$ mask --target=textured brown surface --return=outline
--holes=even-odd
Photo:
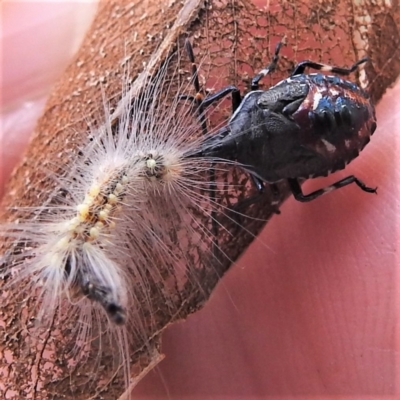
[[[4,206],[26,206],[39,205],[46,201],[54,184],[44,170],[57,171],[54,166],[67,163],[77,144],[85,143],[87,122],[81,116],[98,115],[101,102],[100,81],[105,89],[107,97],[118,99],[124,58],[131,53],[135,55],[131,62],[132,82],[142,67],[142,61],[149,62],[150,72],[156,71],[160,64],[187,32],[193,38],[197,60],[207,56],[202,66],[202,74],[210,74],[209,81],[218,76],[218,88],[231,82],[243,86],[247,79],[263,66],[269,58],[271,48],[283,35],[287,35],[288,45],[282,52],[281,70],[288,70],[295,60],[309,59],[340,65],[348,65],[368,54],[374,62],[366,67],[366,75],[359,76],[361,85],[368,88],[374,100],[379,100],[385,90],[396,78],[400,70],[399,33],[400,18],[396,1],[389,7],[368,2],[359,7],[347,1],[335,2],[320,2],[310,7],[307,2],[292,1],[261,10],[248,1],[231,2],[217,1],[208,2],[188,1],[183,6],[179,3],[166,2],[162,13],[159,1],[146,1],[135,4],[121,0],[103,3],[82,47],[49,99],[43,116],[40,120],[32,143],[21,164],[13,175],[8,192],[3,202]],[[7,388],[16,392],[14,399],[25,398],[26,393],[36,392],[36,398],[68,398],[85,399],[93,395],[97,382],[111,379],[114,371],[111,361],[113,349],[104,352],[102,362],[104,366],[90,385],[84,384],[96,360],[89,359],[83,370],[70,373],[65,364],[63,349],[68,348],[69,326],[59,326],[47,335],[37,349],[23,345],[29,341],[30,316],[21,304],[9,304],[3,310],[5,325],[2,345],[15,359],[9,364],[10,357],[2,359],[0,366],[10,368],[2,380]],[[157,311],[156,323],[148,326],[148,333],[153,339],[148,347],[143,348],[143,342],[132,341],[132,373],[138,375],[143,368],[158,357],[159,332],[172,321],[184,317],[202,306],[221,276],[248,245],[272,214],[270,193],[267,189],[264,200],[246,211],[250,216],[257,216],[260,220],[245,219],[241,222],[252,234],[225,220],[220,220],[228,230],[220,231],[219,244],[229,258],[220,256],[220,262],[209,265],[210,259],[201,259],[193,270],[196,276],[188,280],[172,307],[153,297],[153,306]],[[111,383],[110,388],[96,398],[112,399],[119,398],[124,382],[120,379]],[[207,227],[209,223],[207,216],[198,216]],[[0,218],[4,220],[16,217],[3,213]],[[159,52],[149,61],[149,57],[157,47]],[[284,76],[283,72],[273,76],[274,81]],[[46,350],[53,350],[56,357],[47,355]],[[234,176],[234,180],[243,182],[243,176]],[[242,192],[234,195],[245,196],[245,181]],[[223,199],[224,204],[228,204],[230,199]],[[54,369],[47,365],[58,365]]]

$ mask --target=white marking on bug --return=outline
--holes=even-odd
[[[312,109],[315,110],[318,108],[320,100],[322,99],[323,95],[318,91],[314,93],[314,95]]]
[[[321,139],[321,141],[325,146],[325,147],[329,153],[334,153],[336,150],[336,146],[335,146],[331,143],[325,139]]]
[[[332,85],[329,89],[329,93],[330,97],[337,97],[341,95],[341,92],[335,88],[336,87]]]
[[[369,80],[367,75],[366,72],[365,68],[360,68],[359,71],[359,77],[360,87],[364,89],[366,89],[369,85]]]
[[[335,190],[336,190],[335,186],[328,186],[323,190],[324,192],[324,194],[330,193],[331,192]]]
[[[322,64],[320,68],[321,71],[326,72],[331,72],[332,70],[332,66],[327,65],[323,64]]]
[[[270,68],[264,68],[266,69],[262,69],[259,73],[259,75],[265,76],[269,74],[270,72]]]

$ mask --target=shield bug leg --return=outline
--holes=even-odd
[[[205,97],[200,86],[198,75],[198,70],[195,61],[193,49],[190,41],[186,38],[185,46],[192,68],[192,81],[196,92],[196,96],[186,95],[180,95],[179,99],[192,101],[196,104],[203,131],[206,135],[207,128],[204,113],[205,109],[224,98],[230,94],[232,98],[232,112],[234,112],[239,106],[242,100],[240,90],[236,86],[232,85],[226,87],[211,95]]]
[[[213,94],[206,97],[203,102],[203,105],[205,108],[218,101],[222,99],[228,95],[231,94],[232,98],[232,112],[235,112],[237,108],[238,108],[240,104],[242,99],[241,97],[240,90],[235,86],[231,85],[224,88]]]
[[[180,95],[179,98],[183,100],[189,100],[195,102],[198,107],[199,113],[202,115],[207,107],[216,102],[231,94],[232,98],[232,112],[234,112],[239,106],[242,100],[241,96],[240,91],[236,86],[232,85],[227,86],[215,93],[211,95],[205,97],[201,89],[198,77],[198,72],[193,50],[190,40],[186,39],[185,44],[185,48],[189,57],[191,63],[192,69],[192,79],[196,92],[196,96],[186,95]],[[204,115],[202,120],[205,121]]]
[[[265,191],[265,182],[253,174],[250,173],[250,177],[256,190],[256,193],[244,200],[240,201],[237,208],[247,207],[257,202],[264,193]],[[273,183],[269,183],[270,191],[271,189],[272,198],[275,199],[279,198],[280,193],[277,185]],[[273,211],[276,215],[281,213],[278,207],[274,207]],[[274,206],[280,202],[276,202],[276,204],[271,204],[271,206]]]
[[[275,50],[273,58],[271,62],[252,79],[251,84],[251,91],[259,90],[259,81],[267,75],[275,71],[276,69],[279,58],[279,54],[282,46],[284,44],[284,40],[283,40],[277,44]]]
[[[306,67],[321,71],[334,73],[345,76],[350,74],[356,70],[358,66],[370,60],[368,57],[365,57],[355,63],[349,68],[340,67],[314,62],[309,60],[305,60],[300,62],[295,66],[291,75],[292,76],[304,74]]]
[[[250,174],[250,176],[255,187],[257,191],[257,193],[247,199],[240,202],[240,207],[248,206],[252,204],[257,202],[262,194],[265,192],[265,184],[263,180],[252,174]],[[273,198],[278,198],[279,196],[279,189],[277,185],[275,184],[269,184]],[[273,212],[276,214],[280,214],[281,213],[279,209],[280,208],[274,208]],[[273,205],[275,204],[270,204]]]
[[[296,200],[303,202],[308,202],[313,200],[325,194],[341,188],[353,183],[354,183],[364,191],[368,193],[377,193],[377,188],[373,188],[369,187],[356,177],[351,175],[336,182],[324,188],[314,191],[307,195],[302,192],[302,189],[298,179],[293,179],[295,178],[288,179],[290,189]]]
[[[252,174],[250,174],[253,184],[258,192],[256,194],[248,198],[245,202],[246,205],[250,205],[253,203],[257,202],[262,194],[264,193],[265,189],[265,182],[256,176]],[[279,198],[279,189],[277,185],[270,182],[269,187],[270,187],[273,199]],[[280,214],[281,213],[279,209],[280,208],[274,208],[273,212],[276,214]],[[270,204],[273,206],[276,204]],[[242,204],[245,201],[241,202]],[[279,203],[278,201],[277,204]]]
[[[205,108],[203,102],[205,97],[200,86],[198,75],[197,65],[196,65],[192,46],[189,40],[187,38],[185,41],[185,48],[191,63],[191,76],[192,74],[191,80],[196,92],[195,96],[181,95],[178,97],[181,99],[186,99],[191,101],[195,103],[196,108],[199,115],[199,118],[202,129],[203,134],[207,134],[207,124],[206,119],[204,114]]]
[[[239,106],[241,102],[241,97],[239,89],[235,86],[231,85],[222,89],[215,93],[204,98],[202,94],[198,92],[195,96],[187,95],[179,95],[179,99],[185,100],[189,100],[197,103],[200,98],[202,102],[201,105],[203,109],[205,109],[214,103],[218,101],[231,94],[232,98],[232,112],[234,112]]]
[[[242,200],[241,200],[230,209],[237,214],[237,220],[238,224],[241,224],[240,219],[240,215],[243,216],[243,211],[252,205],[257,203],[265,192],[266,188],[264,182],[258,178],[251,174],[250,175],[257,190],[257,193]],[[270,197],[271,201],[269,205],[272,209],[273,213],[278,215],[282,213],[279,208],[281,198],[281,194],[279,188],[277,184],[272,183],[267,185],[270,191]],[[262,182],[262,187],[258,187],[258,182]]]

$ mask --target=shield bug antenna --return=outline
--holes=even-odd
[[[272,62],[251,80],[251,91],[241,98],[239,89],[234,86],[228,86],[203,100],[202,107],[206,107],[230,94],[232,98],[232,115],[226,126],[221,129],[215,136],[206,140],[200,152],[201,156],[213,156],[237,162],[250,173],[258,190],[262,192],[265,182],[272,184],[286,179],[295,198],[301,202],[311,201],[324,194],[354,183],[364,191],[376,194],[376,188],[369,187],[356,177],[351,175],[328,186],[308,194],[302,192],[300,182],[305,179],[324,176],[341,169],[354,159],[369,141],[376,128],[375,111],[367,93],[355,84],[340,78],[337,75],[347,76],[369,59],[364,57],[349,68],[337,67],[306,60],[297,64],[290,76],[267,90],[259,90],[260,80],[275,70],[283,42],[279,42],[276,47]],[[311,68],[336,75],[325,75],[320,73],[304,74],[305,68]]]

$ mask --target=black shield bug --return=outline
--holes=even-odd
[[[201,100],[200,111],[229,94],[232,94],[232,107],[233,113],[228,123],[215,136],[207,138],[197,156],[210,156],[235,161],[250,173],[258,190],[263,191],[264,182],[274,183],[287,179],[294,197],[300,201],[310,201],[330,191],[355,183],[363,190],[370,193],[376,193],[376,188],[370,188],[357,178],[351,175],[329,186],[306,195],[302,191],[299,181],[310,178],[325,176],[344,167],[356,157],[369,141],[376,128],[375,111],[367,93],[357,85],[333,75],[325,75],[320,73],[304,74],[306,67],[339,75],[347,75],[355,71],[359,65],[365,63],[369,59],[362,59],[349,68],[344,68],[326,65],[307,60],[297,64],[289,78],[285,79],[267,90],[259,90],[259,80],[276,69],[282,42],[277,45],[272,62],[252,79],[250,92],[242,98],[239,89],[234,86],[227,86],[216,93]],[[189,40],[187,43],[188,52],[194,64],[193,54]],[[200,103],[199,94],[191,98]]]

